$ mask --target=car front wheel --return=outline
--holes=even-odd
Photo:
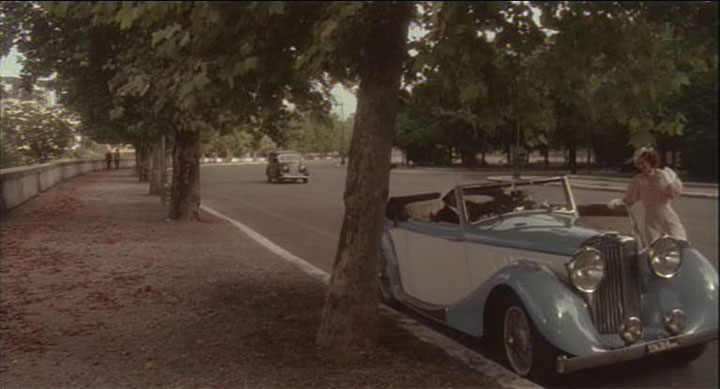
[[[543,384],[553,383],[558,377],[556,370],[556,361],[559,351],[546,342],[535,326],[526,309],[520,300],[514,293],[509,292],[501,299],[498,313],[500,314],[497,335],[500,344],[497,348],[500,353],[502,362],[515,373],[521,376]]]

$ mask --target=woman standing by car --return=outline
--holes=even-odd
[[[674,171],[667,167],[659,169],[659,157],[657,152],[650,148],[643,147],[637,150],[633,158],[633,164],[641,172],[634,176],[630,182],[625,196],[621,199],[614,199],[608,204],[612,208],[623,203],[629,207],[638,200],[642,202],[645,208],[645,217],[644,234],[648,244],[664,234],[668,234],[676,239],[687,240],[686,233],[678,215],[671,206],[671,200],[680,195],[683,188],[683,184]]]

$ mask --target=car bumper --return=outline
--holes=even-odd
[[[676,350],[685,347],[708,342],[718,338],[718,329],[712,329],[686,335],[680,335],[659,340],[647,342],[643,342],[620,349],[599,352],[595,354],[575,357],[559,356],[557,359],[557,372],[562,374],[584,369],[639,359],[652,355],[660,354],[665,351],[670,350]],[[649,347],[654,348],[654,352],[648,351]]]
[[[301,174],[299,175],[287,174],[283,174],[278,177],[280,179],[305,179],[309,178],[309,175],[305,175]]]

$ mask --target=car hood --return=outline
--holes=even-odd
[[[471,227],[466,233],[466,238],[470,241],[481,243],[560,255],[573,255],[584,241],[592,237],[605,232],[591,227],[580,225],[577,218],[570,215],[554,213],[536,213],[532,214],[523,214],[509,215]]]

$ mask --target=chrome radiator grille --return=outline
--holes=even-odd
[[[639,283],[639,276],[637,254],[637,245],[635,239],[613,235],[604,235],[587,240],[583,245],[592,247],[600,251],[605,259],[606,276],[598,290],[588,299],[594,324],[600,334],[616,334],[625,319],[632,316],[639,316],[641,293]]]

